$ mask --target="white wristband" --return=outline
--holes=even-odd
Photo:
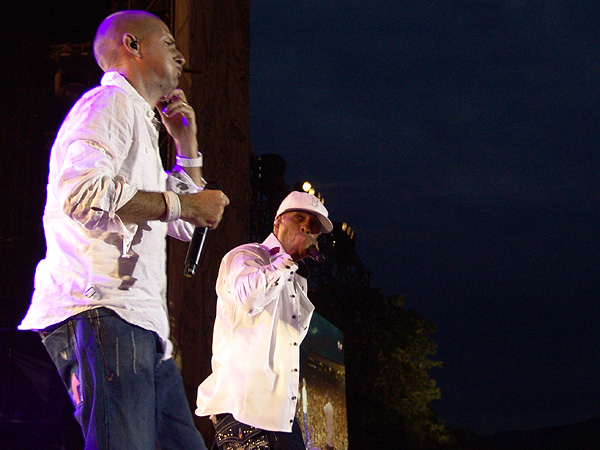
[[[171,191],[165,191],[161,194],[163,194],[165,200],[166,206],[166,213],[163,222],[167,222],[174,221],[179,219],[181,214],[181,205],[179,197],[175,192]]]
[[[175,160],[176,158],[176,164],[180,166],[181,167],[202,167],[203,165],[203,156],[201,152],[198,152],[196,158],[187,158],[176,155]]]

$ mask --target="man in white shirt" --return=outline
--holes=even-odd
[[[307,296],[307,280],[298,274],[298,263],[318,247],[317,238],[321,232],[331,232],[333,227],[325,207],[315,196],[302,192],[292,192],[282,201],[275,218],[273,231],[262,244],[255,243],[239,246],[224,256],[220,267],[216,288],[218,297],[213,339],[212,374],[199,386],[196,415],[214,417],[217,445],[222,450],[229,449],[228,445],[250,439],[255,448],[275,450],[305,450],[302,434],[295,416],[300,386],[299,377],[300,345],[307,333],[314,307]]]
[[[303,377],[302,382],[301,398],[302,400],[303,422],[304,426],[304,442],[307,447],[309,435],[308,434],[308,397],[306,383],[306,379]]]
[[[177,84],[185,62],[168,28],[157,16],[141,11],[123,11],[107,17],[99,27],[94,42],[95,58],[105,73],[100,86],[84,94],[72,108],[59,130],[51,152],[46,203],[43,220],[47,246],[46,257],[37,266],[32,303],[19,328],[40,331],[45,346],[57,367],[74,404],[76,417],[82,427],[87,449],[205,449],[204,441],[194,425],[179,372],[172,359],[166,298],[166,235],[189,241],[195,226],[216,228],[229,201],[221,191],[203,190],[202,156],[198,149],[195,113]],[[174,140],[178,163],[170,174],[164,171],[158,150],[159,124],[153,109],[158,109],[167,131]]]
[[[328,393],[325,394],[326,403],[323,408],[323,410],[326,422],[326,450],[333,450],[334,446],[333,442],[334,426],[334,411]]]

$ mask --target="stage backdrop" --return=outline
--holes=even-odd
[[[302,397],[302,389],[297,412],[297,416],[304,435],[308,450],[326,450],[327,438],[327,420],[325,411],[333,412],[333,424],[329,431],[333,443],[332,447],[338,450],[348,450],[348,434],[346,408],[346,393],[343,332],[315,312],[311,323],[309,332],[301,346],[301,386],[305,383],[307,396]],[[329,402],[331,406],[324,407]]]

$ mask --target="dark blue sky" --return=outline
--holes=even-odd
[[[357,233],[359,256],[372,272],[372,286],[406,297],[408,306],[439,325],[434,337],[443,368],[432,373],[443,392],[436,409],[449,425],[470,428],[481,433],[510,429],[527,429],[575,422],[600,414],[598,323],[600,244],[599,120],[600,80],[600,8],[596,2],[496,0],[458,1],[251,0],[251,134],[254,153],[277,153],[288,162],[287,183],[309,180],[323,195],[333,220],[348,222]]]

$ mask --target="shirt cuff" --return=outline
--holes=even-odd
[[[173,167],[172,172],[167,172],[168,176],[167,183],[167,189],[179,194],[191,194],[199,192],[203,190],[207,182],[202,178],[202,186],[198,186],[186,172],[180,167],[177,165]]]

